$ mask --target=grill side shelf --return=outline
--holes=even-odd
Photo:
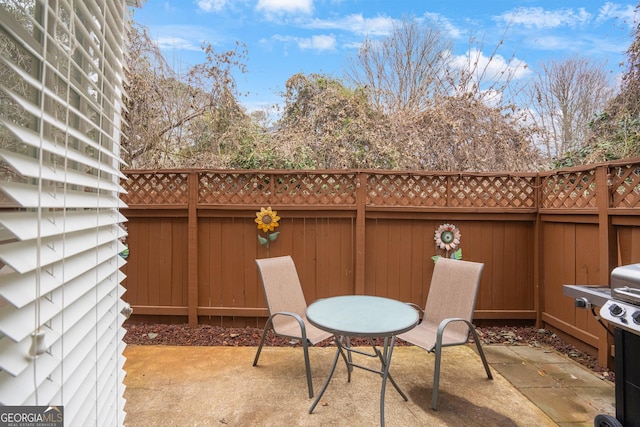
[[[600,307],[604,306],[607,301],[611,299],[611,288],[607,286],[595,285],[565,285],[563,287],[563,295],[573,298],[577,300],[583,298],[587,300],[592,305]]]

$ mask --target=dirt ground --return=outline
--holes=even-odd
[[[127,331],[124,340],[127,344],[146,345],[180,345],[203,346],[258,346],[261,337],[262,329],[248,327],[244,328],[234,328],[206,325],[191,327],[186,324],[173,325],[157,324],[133,324],[125,323],[124,327]],[[597,364],[597,359],[567,343],[560,339],[556,334],[544,329],[537,329],[533,327],[523,327],[496,326],[476,328],[483,344],[522,345],[551,348],[567,356],[606,379],[612,381],[616,380],[613,372]],[[288,338],[278,337],[269,331],[265,345],[274,346],[285,346],[298,345]],[[316,346],[328,346],[333,345],[329,338]],[[355,339],[352,345],[367,345],[366,341],[359,342]],[[408,345],[399,339],[396,345]]]

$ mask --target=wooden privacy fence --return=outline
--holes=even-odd
[[[123,184],[128,193],[124,197],[130,253],[125,270],[125,299],[133,306],[135,319],[160,322],[213,323],[228,326],[260,326],[268,315],[254,259],[289,254],[294,258],[307,300],[343,294],[366,294],[384,296],[424,305],[433,267],[432,255],[441,254],[433,239],[435,229],[442,223],[453,223],[461,230],[463,259],[486,263],[474,315],[477,320],[508,321],[515,319],[542,322],[570,335],[608,355],[606,334],[589,313],[574,308],[572,299],[562,295],[562,284],[608,284],[610,270],[617,265],[640,261],[640,159],[537,174],[487,174],[380,171],[352,171],[128,170]],[[255,212],[270,205],[281,216],[279,237],[266,248],[258,243]]]

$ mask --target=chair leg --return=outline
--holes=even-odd
[[[470,327],[471,333],[472,331],[473,338],[476,344],[478,351],[479,354],[483,363],[488,379],[493,379],[493,377],[489,366],[482,348],[478,334],[474,327]]]
[[[308,340],[304,339],[303,342],[303,348],[305,363],[307,382],[309,394],[309,399],[314,397],[310,364],[308,346]]]
[[[442,348],[441,337],[438,337],[436,344],[435,351],[434,375],[433,378],[432,403],[432,409],[437,411],[438,402],[439,382],[440,376],[441,356],[442,352]]]
[[[308,348],[309,343],[307,339],[304,324],[298,315],[289,313],[275,313],[269,317],[265,325],[257,351],[254,359],[253,366],[257,365],[261,352],[261,350],[264,344],[268,330],[273,326],[273,319],[275,315],[282,314],[294,317],[300,324],[302,334],[301,343],[302,341],[305,363],[308,390],[310,399],[314,396]]]
[[[450,318],[448,319],[444,319],[439,325],[436,338],[436,342],[434,350],[435,352],[435,361],[433,387],[432,402],[432,409],[437,411],[440,373],[442,346],[442,338],[445,327],[450,323],[461,321],[467,324],[472,334],[489,380],[493,378],[491,372],[481,345],[479,337],[475,328],[471,322],[467,320],[459,318]]]
[[[254,359],[253,366],[256,366],[258,362],[261,351],[262,348],[265,341],[268,330],[271,324],[271,319],[269,319],[265,325],[259,345]]]

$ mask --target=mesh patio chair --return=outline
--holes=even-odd
[[[441,360],[442,356],[442,347],[466,344],[471,332],[489,380],[493,378],[478,336],[472,321],[477,293],[484,264],[472,262],[439,258],[435,265],[430,287],[424,311],[414,305],[422,313],[422,320],[415,328],[397,337],[435,354],[435,363],[433,381],[432,408],[437,411]]]
[[[306,318],[306,311],[307,305],[293,259],[289,256],[278,257],[256,260],[262,283],[269,312],[269,317],[265,325],[253,364],[256,367],[268,330],[272,327],[276,335],[300,340],[303,348],[308,388],[310,398],[314,397],[308,349],[309,344],[314,345],[332,336],[332,334],[319,329],[309,323]]]

